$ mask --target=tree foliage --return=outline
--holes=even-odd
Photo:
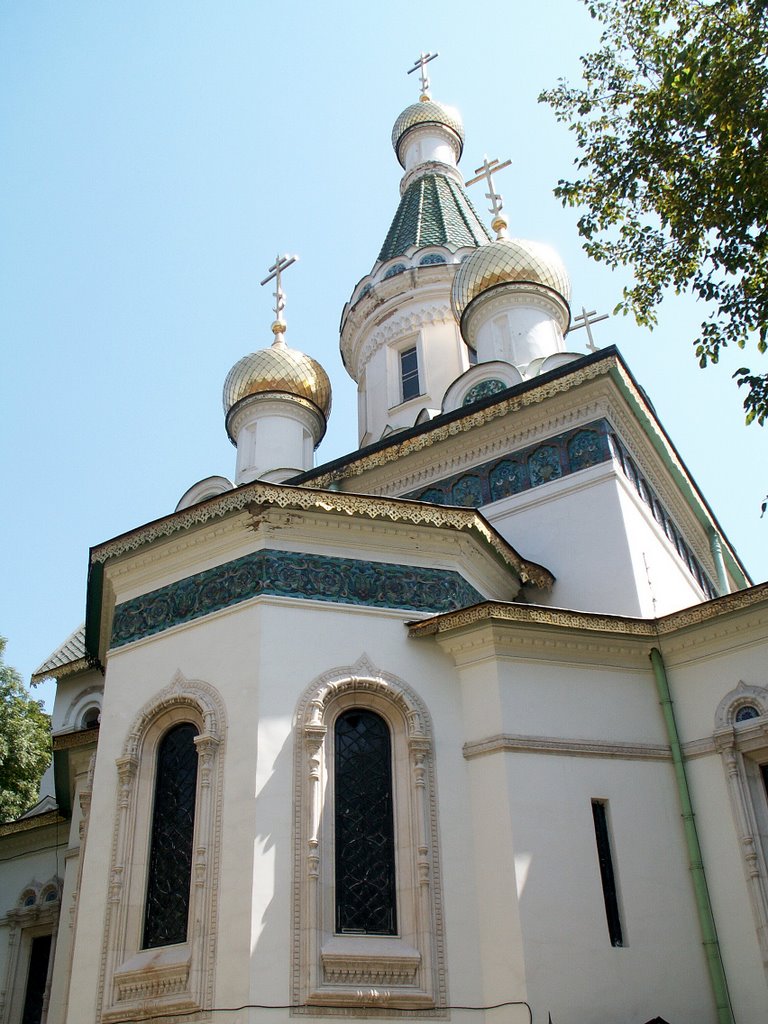
[[[40,780],[50,760],[50,720],[43,710],[43,702],[32,699],[25,688],[18,672],[4,662],[5,639],[0,636],[0,822],[12,820],[34,805],[38,797]]]
[[[555,191],[564,204],[584,208],[578,224],[587,254],[612,266],[631,266],[636,280],[617,308],[633,313],[639,324],[653,326],[665,290],[688,291],[708,303],[708,314],[694,343],[700,366],[717,362],[722,348],[732,343],[742,348],[753,341],[761,354],[768,348],[768,4],[761,0],[583,0],[602,27],[599,50],[582,57],[583,83],[576,88],[563,81],[540,96],[574,132],[580,152],[575,180],[561,180]],[[768,416],[768,375],[742,367],[734,375],[743,391],[746,421],[764,424]]]

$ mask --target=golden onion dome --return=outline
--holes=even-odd
[[[571,295],[570,281],[565,266],[556,251],[546,244],[515,238],[501,237],[491,243],[478,247],[461,265],[454,278],[451,301],[455,317],[460,321],[465,311],[475,298],[496,286],[509,283],[532,284],[550,289],[568,303]]]
[[[457,159],[460,158],[465,138],[463,123],[460,113],[455,108],[427,99],[410,105],[399,115],[392,129],[392,144],[399,162],[404,166],[400,151],[401,142],[409,131],[417,126],[433,124],[449,129],[455,136],[458,142],[458,148]]]
[[[280,339],[275,345],[246,356],[233,366],[224,382],[223,401],[225,416],[241,400],[253,395],[278,392],[305,399],[315,405],[327,420],[331,406],[331,386],[329,378],[322,366],[311,357],[295,349],[290,348]]]

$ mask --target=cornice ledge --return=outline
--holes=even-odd
[[[406,455],[432,446],[449,438],[530,406],[539,404],[559,394],[567,392],[579,385],[610,374],[618,359],[613,356],[602,361],[590,364],[561,377],[530,387],[530,382],[524,382],[527,389],[521,394],[500,400],[487,407],[469,412],[465,415],[416,436],[407,438],[399,442],[395,441],[385,449],[362,455],[356,460],[348,462],[345,466],[312,478],[313,485],[323,487],[340,480],[360,475],[368,470],[394,462]]]
[[[546,568],[526,560],[494,530],[477,510],[450,506],[438,506],[401,498],[359,496],[342,492],[330,492],[302,487],[255,482],[211,499],[104,543],[91,550],[91,562],[104,564],[110,559],[136,550],[144,545],[233,512],[248,511],[256,522],[265,508],[297,509],[314,511],[452,529],[474,534],[490,547],[519,577],[523,583],[530,582],[541,588],[550,589],[555,578]]]
[[[444,633],[467,626],[483,623],[497,624],[512,623],[586,631],[617,636],[645,638],[654,638],[657,634],[653,620],[640,619],[596,613],[571,611],[538,606],[488,601],[453,612],[443,613],[418,622],[408,622],[409,636],[416,638]]]
[[[463,757],[468,760],[492,754],[510,752],[519,752],[584,757],[650,761],[671,761],[671,751],[667,745],[659,744],[616,742],[615,743],[597,740],[585,740],[546,736],[534,736],[518,734],[498,734],[478,741],[465,743],[463,747]]]
[[[716,620],[722,616],[756,608],[765,603],[768,611],[768,582],[744,589],[665,615],[656,621],[658,632],[664,635],[670,635],[688,627],[701,625]]]
[[[0,837],[31,831],[37,829],[55,825],[70,825],[69,821],[56,810],[52,810],[45,813],[0,824]],[[66,839],[62,839],[63,844]]]
[[[658,619],[634,618],[600,613],[584,612],[541,606],[488,601],[452,612],[443,613],[421,620],[407,623],[410,637],[431,636],[482,623],[516,623],[654,640],[662,637],[670,637],[686,628],[714,622],[723,616],[759,607],[763,603],[768,610],[768,582],[726,595],[669,614]]]

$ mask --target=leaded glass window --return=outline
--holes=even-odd
[[[390,731],[386,723],[379,715],[366,710],[352,709],[339,716],[335,728],[335,848],[336,932],[391,935],[397,932],[391,753]]]
[[[197,752],[193,741],[199,731],[192,723],[182,723],[171,728],[162,739],[158,749],[144,928],[143,949],[184,942],[187,938],[192,862],[197,770]]]

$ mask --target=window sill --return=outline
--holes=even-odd
[[[114,972],[112,1008],[103,1015],[103,1021],[118,1020],[129,1020],[146,1013],[148,1001],[154,1011],[179,1013],[200,1010],[199,1004],[191,997],[189,985],[191,958],[188,943],[139,951]]]
[[[309,1002],[315,1004],[383,1005],[393,1007],[414,1008],[434,1005],[433,999],[421,990],[420,979],[421,955],[417,950],[398,937],[355,935],[331,937],[321,948],[323,982],[316,992],[312,993]]]

